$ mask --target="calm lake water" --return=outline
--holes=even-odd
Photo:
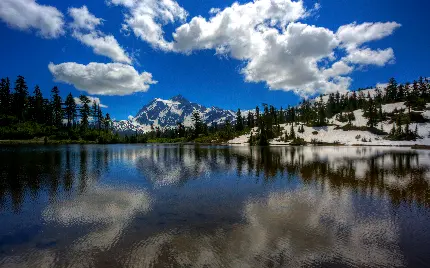
[[[0,267],[284,267],[424,267],[430,265],[430,152],[398,148],[362,147],[278,147],[274,148],[156,145],[70,145],[66,146],[36,146],[0,147]]]

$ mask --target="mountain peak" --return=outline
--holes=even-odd
[[[187,99],[180,94],[179,94],[171,98],[170,99],[170,100],[183,103],[184,102],[189,102]]]

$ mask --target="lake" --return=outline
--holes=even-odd
[[[0,146],[0,267],[292,267],[424,267],[430,264],[430,151],[380,147],[244,147],[173,145],[66,145],[62,146]]]

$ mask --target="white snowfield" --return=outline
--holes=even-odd
[[[310,127],[304,126],[304,133],[299,133],[298,131],[299,125],[294,125],[294,129],[296,136],[302,138],[307,142],[314,140],[326,143],[336,143],[344,145],[384,145],[388,146],[419,145],[430,145],[430,123],[414,123],[410,124],[410,130],[414,131],[417,125],[418,131],[418,135],[423,138],[415,141],[394,141],[386,140],[385,136],[373,134],[367,131],[360,131],[356,130],[346,131],[339,129],[334,129],[338,126],[343,126],[347,124],[338,121],[333,117],[328,120],[330,124],[334,124],[334,126],[314,127]],[[363,115],[363,110],[354,110],[355,120],[351,123],[355,126],[366,126],[368,120]],[[382,105],[382,110],[389,113],[395,110],[406,109],[406,107],[403,102]],[[227,142],[230,144],[234,144],[247,145],[250,135],[248,134],[236,138]],[[394,126],[387,121],[382,123],[383,130],[388,133],[392,128]],[[278,137],[269,142],[272,145],[285,145],[290,143],[280,141]],[[291,130],[291,124],[280,124],[284,128],[283,132],[288,131],[289,134]],[[420,111],[426,119],[430,119],[430,110]],[[379,123],[377,128],[381,129],[381,123]],[[430,108],[430,104],[427,104],[427,108]],[[256,128],[252,131],[256,132]]]

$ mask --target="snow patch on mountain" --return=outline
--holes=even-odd
[[[167,100],[156,98],[142,108],[135,117],[130,116],[128,120],[115,121],[113,124],[114,130],[121,132],[137,132],[142,133],[151,131],[151,126],[154,128],[158,127],[162,129],[176,127],[178,123],[182,123],[186,127],[191,127],[193,124],[192,117],[193,111],[198,111],[204,123],[210,126],[214,124],[220,125],[224,124],[227,120],[234,123],[236,119],[236,112],[229,110],[225,110],[214,106],[208,107],[195,103],[189,101],[179,94]],[[242,111],[243,116],[247,115],[248,111]]]

